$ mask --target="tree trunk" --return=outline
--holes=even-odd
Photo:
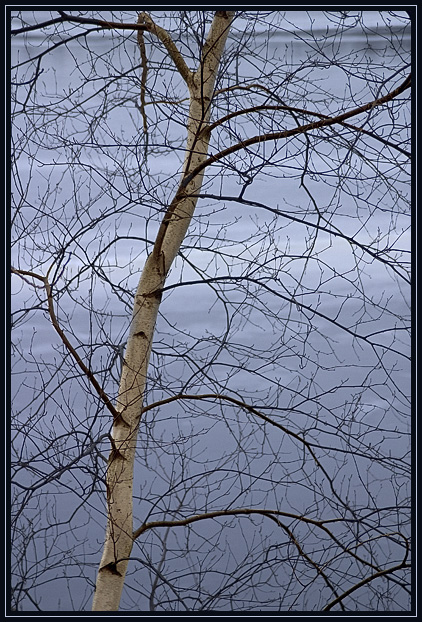
[[[233,12],[217,11],[203,49],[200,65],[195,73],[189,71],[166,31],[155,25],[149,16],[142,14],[142,21],[148,25],[148,31],[160,39],[188,86],[190,97],[185,163],[179,188],[169,207],[158,232],[153,251],[148,258],[140,278],[134,302],[133,313],[116,406],[119,416],[114,420],[112,434],[112,446],[108,462],[106,481],[108,517],[103,553],[98,573],[92,610],[97,611],[114,611],[118,610],[126,572],[133,544],[133,473],[137,438],[148,366],[156,321],[161,299],[161,292],[169,270],[179,251],[195,209],[197,199],[191,196],[198,193],[202,185],[203,170],[186,185],[183,180],[207,158],[209,138],[208,126],[217,72],[233,16]]]

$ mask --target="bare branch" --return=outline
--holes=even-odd
[[[11,35],[23,34],[23,33],[44,28],[54,24],[70,22],[81,24],[95,25],[107,30],[113,29],[122,30],[144,31],[149,29],[145,25],[138,23],[127,23],[113,22],[109,21],[70,15],[64,11],[58,11],[62,17],[50,20],[34,25],[11,30]]]
[[[177,48],[168,32],[163,28],[157,25],[147,13],[141,12],[138,17],[138,22],[140,26],[143,26],[143,29],[155,35],[164,45],[180,74],[188,86],[191,84],[193,75],[186,64],[182,56]]]
[[[256,144],[260,144],[264,142],[277,140],[306,133],[314,130],[342,123],[348,119],[373,109],[374,108],[390,101],[399,95],[411,86],[411,75],[409,74],[402,84],[391,92],[384,96],[352,110],[334,117],[327,118],[288,130],[261,135],[246,139],[211,156],[194,170],[183,180],[182,189],[186,187],[194,177],[200,173],[205,168],[231,154],[244,149],[249,146]]]
[[[23,277],[29,276],[36,279],[42,281],[47,295],[48,310],[52,324],[54,328],[60,337],[63,343],[95,390],[115,419],[120,418],[120,413],[114,407],[109,397],[105,392],[96,379],[93,373],[84,363],[75,349],[72,345],[62,329],[57,319],[54,309],[53,299],[51,287],[48,280],[48,276],[44,277],[31,271],[21,270],[12,267],[11,272]]]

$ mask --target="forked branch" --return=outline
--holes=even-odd
[[[253,145],[290,137],[337,124],[342,124],[348,119],[373,109],[390,101],[412,86],[410,73],[400,86],[386,95],[361,106],[339,115],[322,119],[308,124],[299,126],[291,129],[259,135],[240,142],[217,153],[212,155],[205,161],[200,164],[188,175],[184,179],[181,185],[180,192],[190,183],[192,179],[204,169],[214,163],[221,160],[227,156]]]

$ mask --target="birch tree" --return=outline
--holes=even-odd
[[[12,286],[18,302],[13,315],[14,395],[12,521],[12,607],[43,610],[42,586],[62,576],[85,583],[85,598],[68,589],[80,609],[105,610],[160,611],[404,610],[409,607],[408,341],[409,321],[409,98],[411,82],[407,14],[379,11],[379,52],[342,45],[353,28],[366,37],[378,35],[365,12],[307,13],[309,29],[295,26],[290,12],[181,11],[131,14],[61,11],[12,13],[12,37],[19,45],[13,55],[12,146]],[[38,315],[50,326],[54,354],[36,354],[36,331],[24,333]],[[204,331],[172,314],[171,303],[183,289],[185,317],[195,318]],[[107,532],[97,548],[83,534],[93,521]],[[74,59],[73,78],[47,59]],[[65,491],[76,500],[61,509],[54,501]],[[294,59],[294,42],[306,45],[305,58]],[[271,37],[289,34],[289,42],[271,48]],[[105,36],[111,48],[104,53],[92,42]],[[165,160],[178,159],[181,167],[167,172]],[[327,75],[339,77],[340,90],[328,85]],[[317,17],[327,23],[326,31],[313,29]],[[243,221],[250,222],[246,240],[239,231]],[[220,323],[215,330],[208,322],[214,311]],[[372,281],[386,284],[372,292]]]
[[[140,13],[138,21],[147,25],[149,30],[160,39],[189,89],[186,153],[181,183],[165,214],[152,251],[143,269],[135,297],[133,314],[123,366],[112,435],[112,446],[107,473],[108,519],[106,540],[98,577],[93,606],[94,610],[117,610],[128,561],[131,553],[133,540],[133,474],[137,434],[142,408],[148,364],[161,295],[169,270],[179,251],[196,206],[198,193],[201,187],[202,171],[192,177],[192,171],[201,166],[207,157],[209,134],[208,128],[213,94],[217,73],[233,13],[218,11],[215,16],[207,39],[204,45],[199,66],[195,72],[190,71],[166,31],[157,26],[146,14]]]

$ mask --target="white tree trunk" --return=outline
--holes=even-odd
[[[187,175],[206,159],[209,140],[208,126],[217,72],[233,16],[233,12],[217,11],[205,44],[200,65],[195,74],[189,71],[167,32],[154,24],[148,15],[141,13],[143,23],[148,23],[150,33],[154,34],[160,39],[189,88],[190,102],[185,163],[179,189],[169,207],[159,230],[153,251],[147,260],[140,279],[135,297],[131,326],[125,356],[116,408],[120,415],[114,422],[112,433],[112,447],[109,458],[106,478],[108,517],[104,547],[97,578],[96,588],[92,607],[94,611],[114,611],[118,610],[126,572],[133,544],[133,475],[136,445],[147,372],[156,321],[161,299],[161,292],[171,265],[178,253],[195,209],[197,199],[189,195],[199,193],[202,183],[203,171],[187,184],[183,184]]]

